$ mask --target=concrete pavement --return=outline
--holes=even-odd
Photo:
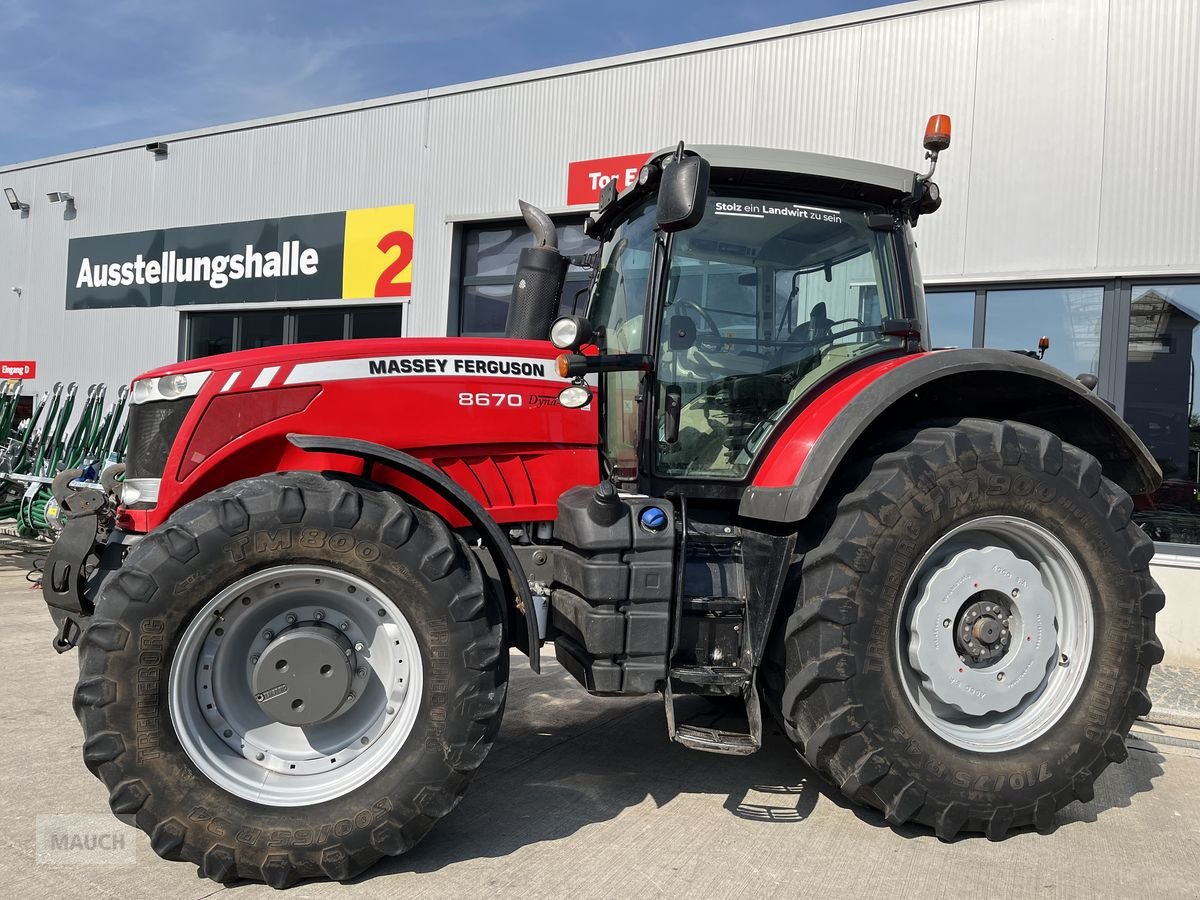
[[[763,897],[1066,898],[1122,897],[1135,894],[1175,898],[1200,896],[1200,751],[1177,745],[1135,743],[1128,763],[1109,768],[1098,781],[1094,802],[1073,804],[1059,813],[1059,828],[1049,836],[1022,832],[997,845],[973,836],[946,845],[918,829],[891,830],[876,813],[850,808],[820,784],[770,725],[765,746],[756,756],[741,759],[691,752],[668,742],[658,698],[612,700],[589,697],[552,659],[539,678],[514,656],[513,683],[501,738],[464,800],[412,853],[380,864],[350,886],[313,882],[294,887],[288,897],[454,897],[488,895],[532,897]],[[279,895],[260,885],[224,887],[196,877],[194,866],[158,860],[142,833],[110,820],[133,856],[133,864],[61,866],[37,862],[37,816],[83,812],[109,823],[105,791],[81,764],[81,733],[69,707],[77,657],[52,652],[50,626],[38,591],[28,589],[23,574],[32,556],[19,552],[22,542],[0,536],[0,735],[0,895],[34,900],[77,897],[194,898],[225,895],[238,900]],[[691,713],[706,716],[708,705],[693,701]]]

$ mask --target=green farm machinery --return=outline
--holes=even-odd
[[[69,484],[120,478],[126,443],[125,411],[129,388],[122,386],[112,401],[107,403],[107,387],[102,384],[90,384],[81,403],[77,403],[78,385],[73,382],[64,387],[61,381],[33,398],[31,407],[22,393],[20,380],[0,383],[0,524],[14,520],[18,534],[28,537],[54,537],[60,529],[60,506],[55,494],[61,496]]]

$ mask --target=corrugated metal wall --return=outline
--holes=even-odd
[[[28,217],[0,213],[0,358],[37,358],[40,388],[60,379],[121,381],[177,354],[178,309],[66,312],[63,301],[68,237],[408,203],[417,205],[414,292],[406,323],[410,335],[445,333],[451,267],[452,217],[514,211],[518,195],[551,209],[564,207],[568,161],[652,150],[678,141],[756,144],[854,156],[909,167],[921,166],[920,130],[932,111],[953,115],[956,140],[938,170],[946,204],[918,228],[925,275],[934,281],[1166,272],[1200,274],[1200,5],[1193,0],[1011,0],[952,4],[933,2],[885,9],[850,24],[786,34],[775,32],[722,46],[464,90],[442,89],[383,105],[173,140],[168,158],[160,160],[137,148],[0,171],[0,186],[11,186],[34,206]],[[78,216],[70,220],[44,200],[50,190],[69,190],[77,199]]]

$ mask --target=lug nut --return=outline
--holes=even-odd
[[[297,621],[297,617],[293,614],[289,614],[286,616],[286,620],[289,625],[294,625]]]
[[[340,629],[344,632],[348,630],[350,626],[348,621],[343,621],[340,626]]]
[[[257,664],[259,660],[259,656],[257,654],[250,656],[250,660],[251,664]]]
[[[273,639],[275,633],[269,629],[263,632],[263,638],[269,641]]]
[[[949,628],[951,624],[951,620],[949,618],[945,619],[944,619],[942,624],[944,628]]]
[[[362,652],[365,648],[364,643],[360,641],[354,644],[354,648],[355,652]]]
[[[317,610],[314,615],[315,620],[320,621],[325,618],[325,613],[321,610]]]
[[[360,678],[365,676],[365,670],[362,666],[355,669],[355,676]]]
[[[347,696],[347,700],[349,701],[353,701],[356,697],[355,693],[351,691],[352,692],[348,692]]]

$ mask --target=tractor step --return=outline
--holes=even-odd
[[[752,754],[762,746],[762,725],[761,710],[754,676],[751,672],[742,689],[742,695],[745,699],[749,732],[738,732],[686,724],[677,725],[675,720],[674,701],[670,678],[665,680],[663,688],[664,705],[670,739],[694,750],[740,756]],[[676,677],[677,668],[672,670],[672,677]],[[743,675],[747,674],[742,670],[738,670]]]
[[[670,671],[670,677],[678,681],[689,684],[709,686],[722,686],[745,687],[751,680],[751,673],[740,667],[732,666],[720,667],[716,666],[685,665],[672,667]]]
[[[759,741],[751,734],[733,732],[691,725],[682,725],[677,728],[674,740],[690,749],[729,755],[750,755],[759,749]]]

